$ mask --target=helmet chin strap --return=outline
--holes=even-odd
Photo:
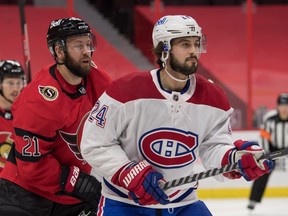
[[[169,54],[169,52],[167,51],[163,51],[162,54],[161,58],[162,64],[163,67],[168,76],[175,81],[180,82],[185,82],[190,79],[191,75],[189,75],[185,78],[187,79],[179,79],[175,77],[171,74],[168,72],[167,68],[167,64],[166,64]]]
[[[6,97],[4,95],[1,89],[0,91],[0,95],[8,102],[12,104],[13,104],[13,101],[10,100]]]
[[[170,78],[178,82],[185,82],[190,79],[191,75],[189,75],[185,78],[187,79],[179,79],[175,77],[171,74],[169,73],[166,66],[165,65],[164,69],[166,73],[167,73]]]

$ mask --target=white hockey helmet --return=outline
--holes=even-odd
[[[190,36],[195,36],[200,37],[200,48],[199,52],[202,53],[206,52],[206,40],[205,36],[201,33],[201,28],[198,24],[192,17],[184,15],[167,15],[158,20],[154,26],[152,34],[153,44],[154,48],[158,47],[159,42],[163,42],[164,44],[164,51],[168,51],[172,48],[170,43],[171,39]]]

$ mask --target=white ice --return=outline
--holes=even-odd
[[[236,198],[230,199],[202,199],[208,207],[211,212],[213,216],[288,216],[288,198],[268,198],[264,197],[261,203],[256,205],[255,209],[252,211],[247,209],[248,199],[234,199]]]

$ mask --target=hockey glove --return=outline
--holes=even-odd
[[[60,181],[60,185],[61,189],[65,194],[73,196],[83,201],[88,203],[92,208],[92,209],[96,209],[98,205],[101,195],[101,183],[94,177],[86,173],[82,172],[81,172],[79,168],[75,166],[68,167],[64,166],[63,168],[62,166],[62,171]]]
[[[238,140],[234,142],[235,148],[228,150],[222,160],[222,165],[232,164],[238,161],[239,171],[234,171],[227,173],[223,174],[226,178],[235,179],[239,178],[242,176],[248,181],[254,180],[265,174],[270,172],[273,167],[273,161],[266,159],[257,160],[264,154],[264,150],[255,142],[250,142],[242,140]]]
[[[138,204],[143,205],[159,204],[159,203],[164,205],[170,202],[167,195],[164,192],[159,186],[158,183],[159,180],[163,180],[163,176],[158,172],[156,172],[148,162],[143,160],[138,163],[131,162],[125,165],[120,169],[116,173],[112,178],[113,183],[126,189],[129,191],[128,197]]]

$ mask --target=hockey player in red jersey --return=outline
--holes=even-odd
[[[13,105],[12,110],[14,118],[13,123],[15,134],[15,140],[5,166],[1,174],[0,215],[61,216],[67,216],[88,215],[92,215],[97,208],[101,185],[90,173],[92,172],[91,166],[83,159],[77,147],[77,133],[82,119],[91,109],[99,97],[111,82],[111,78],[90,60],[96,44],[95,38],[88,24],[80,18],[71,17],[52,21],[48,29],[47,38],[48,47],[56,62],[57,63],[45,67],[36,74],[32,81],[24,89]]]
[[[13,142],[13,130],[12,123],[13,117],[11,111],[11,107],[15,100],[18,96],[23,88],[25,84],[25,78],[23,69],[20,64],[20,63],[14,60],[1,60],[0,63],[0,173],[4,166],[10,150]]]
[[[186,187],[177,187],[164,191],[158,185],[159,181],[168,181],[194,174],[196,158],[200,158],[205,168],[210,169],[239,161],[240,171],[224,174],[229,178],[238,178],[243,176],[248,180],[253,180],[268,172],[271,167],[271,161],[267,160],[256,161],[265,152],[254,142],[249,142],[240,140],[234,143],[231,135],[230,116],[233,111],[223,90],[203,77],[196,73],[199,58],[201,53],[205,52],[205,38],[198,23],[190,16],[175,15],[163,17],[155,24],[152,35],[155,51],[160,68],[154,69],[148,72],[130,74],[115,81],[111,84],[95,105],[85,123],[82,137],[81,148],[82,155],[92,167],[95,167],[98,174],[103,177],[102,195],[97,214],[103,216],[113,215],[122,216],[147,215],[178,216],[208,216],[212,215],[204,203],[197,196],[197,182],[192,183]]]

